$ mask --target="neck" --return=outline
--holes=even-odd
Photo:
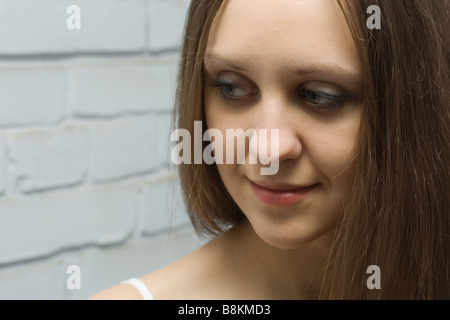
[[[222,243],[223,247],[222,251],[230,272],[237,285],[240,294],[244,294],[252,298],[263,299],[303,299],[308,298],[308,292],[317,290],[321,277],[324,259],[328,251],[331,234],[324,236],[296,249],[284,249],[276,248],[266,243],[257,236],[250,224],[245,223],[220,236],[216,240]]]

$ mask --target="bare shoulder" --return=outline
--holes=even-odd
[[[229,279],[225,278],[223,270],[228,262],[223,260],[222,250],[219,250],[215,240],[213,240],[186,255],[170,264],[141,278],[156,300],[196,300],[209,299],[220,296],[222,292],[216,291],[229,283]]]
[[[89,300],[141,300],[143,299],[141,295],[136,288],[128,284],[124,283],[125,284],[120,284],[109,288],[102,291],[89,298]]]
[[[186,256],[181,258],[162,268],[154,271],[140,278],[139,278],[155,299],[162,299],[162,300],[178,298],[176,293],[181,292],[186,292],[185,287],[192,286],[194,282],[198,281],[198,276],[196,276],[198,267],[195,262],[196,253],[191,253]],[[89,300],[142,300],[143,298],[140,292],[133,286],[127,283],[121,283],[121,284],[108,288],[100,292],[89,298]]]
[[[221,287],[214,284],[222,278],[218,275],[221,268],[225,263],[216,257],[221,255],[214,248],[210,248],[212,241],[166,266],[142,277],[140,279],[152,295],[156,300],[189,299],[206,299],[217,294],[211,291],[211,287]],[[107,289],[97,294],[90,298],[92,300],[138,300],[143,298],[138,290],[133,286],[125,283]]]

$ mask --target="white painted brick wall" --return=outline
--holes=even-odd
[[[173,84],[176,79],[176,65],[172,62],[161,61],[157,64],[145,64],[139,61],[131,65],[127,64],[117,65],[117,62],[110,65],[77,67],[70,71],[69,81],[71,90],[70,109],[74,116],[81,117],[110,117],[124,114],[139,113],[154,111],[170,111],[173,106]]]
[[[166,229],[174,228],[187,224],[188,218],[184,210],[184,205],[182,202],[179,187],[179,185],[173,183],[173,181],[165,181],[160,184],[146,186],[143,191],[144,192],[143,196],[144,200],[143,205],[145,215],[142,220],[142,233],[150,235]]]
[[[180,30],[183,28],[185,19],[184,19],[188,6],[188,1],[180,0],[171,1],[161,0],[154,0],[149,2],[148,12],[150,19],[149,18],[150,27],[149,25],[148,39],[149,49],[152,51],[158,51],[174,49],[178,47],[181,43],[181,34]]]
[[[162,123],[167,122],[168,115],[153,115],[138,118],[112,121],[98,125],[93,128],[92,150],[92,178],[97,182],[112,180],[124,177],[148,173],[154,171],[164,164],[168,162],[167,154],[162,147],[161,140],[167,143],[167,133],[161,130]]]
[[[148,19],[146,14],[147,0],[99,0],[95,1],[89,0],[1,0],[0,5],[0,40],[0,55],[21,55],[40,54],[45,55],[58,53],[73,54],[80,52],[138,52],[145,49],[146,37],[146,24]],[[81,30],[67,30],[66,21],[70,16],[66,13],[67,7],[74,4],[78,5],[81,10]]]
[[[89,135],[86,127],[78,125],[65,125],[64,127],[52,128],[31,129],[10,135],[9,142],[11,147],[9,157],[12,186],[17,187],[19,191],[26,193],[55,188],[59,188],[78,184],[82,183],[88,173],[90,148],[89,139]]]
[[[84,299],[105,288],[131,277],[144,275],[176,259],[205,242],[195,236],[184,209],[174,168],[170,161],[170,123],[174,97],[177,63],[183,25],[189,0],[1,0],[0,5],[0,119],[0,299]],[[74,4],[81,8],[81,30],[70,30],[66,27],[67,7]],[[69,276],[65,271],[70,264],[81,268],[81,289],[70,290],[65,283]]]
[[[55,67],[46,68],[46,69],[23,65],[23,66],[6,65],[0,68],[0,126],[3,128],[7,127],[28,126],[42,124],[51,124],[60,121],[64,115],[66,88],[66,77],[63,69]]]
[[[117,188],[73,190],[42,195],[35,195],[24,198],[15,198],[11,197],[0,201],[2,220],[0,227],[1,238],[7,241],[0,241],[0,263],[4,264],[50,254],[63,248],[74,247],[92,243],[105,244],[123,239],[132,232],[137,217],[139,189],[135,187]]]
[[[7,182],[7,162],[8,164],[7,157],[7,143],[6,138],[2,135],[0,135],[0,196],[1,194],[2,196],[5,191],[6,186]]]

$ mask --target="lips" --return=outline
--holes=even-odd
[[[249,180],[253,191],[256,197],[262,202],[269,205],[278,206],[288,206],[296,203],[301,201],[308,196],[311,192],[317,188],[319,184],[305,185],[280,184],[276,184],[264,182],[254,182]]]

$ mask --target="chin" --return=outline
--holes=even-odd
[[[330,237],[332,234],[332,228],[317,229],[309,228],[296,228],[288,227],[284,228],[280,227],[276,228],[270,227],[264,229],[257,226],[253,228],[258,237],[263,241],[273,247],[280,249],[299,249],[315,243],[325,241],[327,246],[331,245]]]

